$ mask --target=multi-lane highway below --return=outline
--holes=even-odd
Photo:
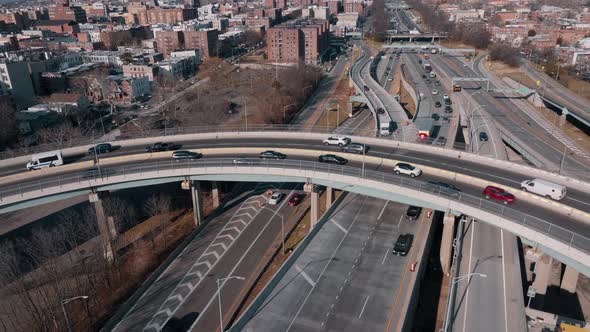
[[[159,331],[165,326],[171,329],[182,327],[184,331],[215,331],[219,329],[219,299],[225,323],[228,323],[276,247],[281,243],[281,218],[284,218],[285,228],[289,229],[297,219],[292,217],[303,212],[305,206],[310,206],[308,201],[297,207],[288,206],[287,202],[290,194],[297,191],[297,186],[277,184],[279,190],[287,195],[277,206],[267,205],[262,208],[258,204],[266,204],[268,199],[264,193],[265,189],[276,187],[260,183],[253,188],[245,188],[231,200],[224,204],[224,212],[206,225],[198,237],[194,238],[182,252],[158,278],[117,325],[114,331]],[[230,276],[238,276],[243,279],[218,280]],[[217,282],[221,293],[218,294]]]
[[[487,112],[498,125],[503,135],[512,138],[523,146],[540,167],[558,171],[564,174],[571,174],[578,177],[587,179],[590,175],[590,161],[574,155],[564,155],[563,151],[564,147],[555,137],[526,113],[513,110],[518,109],[509,98],[493,95],[482,89],[469,90],[465,89],[460,93],[467,95],[475,100],[481,112]],[[448,75],[452,77],[481,77],[481,75],[475,72],[456,58],[437,55],[433,64]],[[496,88],[490,82],[490,89]]]
[[[321,330],[344,331],[378,331],[396,330],[396,325],[405,314],[402,303],[407,300],[411,291],[407,284],[410,277],[408,257],[393,255],[392,248],[398,236],[405,233],[416,234],[412,251],[425,232],[417,233],[417,227],[425,220],[407,220],[404,216],[407,206],[400,204],[353,194],[343,201],[287,272],[246,327],[245,331],[316,331]]]

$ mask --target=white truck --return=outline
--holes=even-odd
[[[521,189],[527,192],[531,192],[544,197],[556,200],[562,200],[566,195],[567,191],[566,187],[547,181],[540,179],[534,179],[521,182]]]
[[[27,170],[33,170],[51,167],[60,166],[64,164],[62,155],[61,150],[57,150],[51,151],[41,153],[33,154],[30,162],[28,162],[26,166]]]

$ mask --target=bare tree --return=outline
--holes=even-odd
[[[75,138],[82,137],[79,128],[74,127],[70,122],[64,122],[64,123],[46,128],[41,129],[36,132],[38,138],[41,143],[55,143],[61,147],[65,146],[65,143]]]
[[[144,205],[144,210],[149,216],[153,216],[165,214],[169,213],[171,208],[171,199],[169,195],[162,193],[158,195],[154,194],[147,199]]]

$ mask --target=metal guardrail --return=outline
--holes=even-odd
[[[189,175],[199,169],[211,167],[233,167],[237,169],[243,167],[277,168],[319,172],[349,176],[391,184],[451,199],[496,215],[532,229],[536,231],[584,252],[590,255],[590,239],[572,232],[552,223],[503,205],[482,198],[456,191],[418,180],[383,172],[362,169],[356,167],[336,165],[302,160],[263,160],[251,158],[242,160],[238,163],[233,159],[209,159],[193,160],[177,162],[173,160],[145,163],[130,166],[102,167],[98,170],[81,171],[67,176],[56,176],[49,180],[39,180],[26,183],[3,187],[0,191],[0,204],[5,203],[7,197],[22,196],[28,193],[41,192],[54,188],[60,188],[65,185],[78,183],[82,186],[91,187],[101,186],[101,181],[107,182],[110,178],[118,176],[126,177],[154,171],[181,170],[188,170],[174,175],[179,176]]]

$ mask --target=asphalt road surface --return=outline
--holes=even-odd
[[[414,233],[417,221],[407,221],[403,215],[407,207],[397,203],[374,199],[358,195],[350,195],[342,203],[275,288],[254,318],[249,322],[244,331],[316,331],[320,330],[337,331],[378,331],[386,328],[396,296],[404,296],[407,289],[397,292],[408,259],[392,255],[392,247],[400,233]]]

